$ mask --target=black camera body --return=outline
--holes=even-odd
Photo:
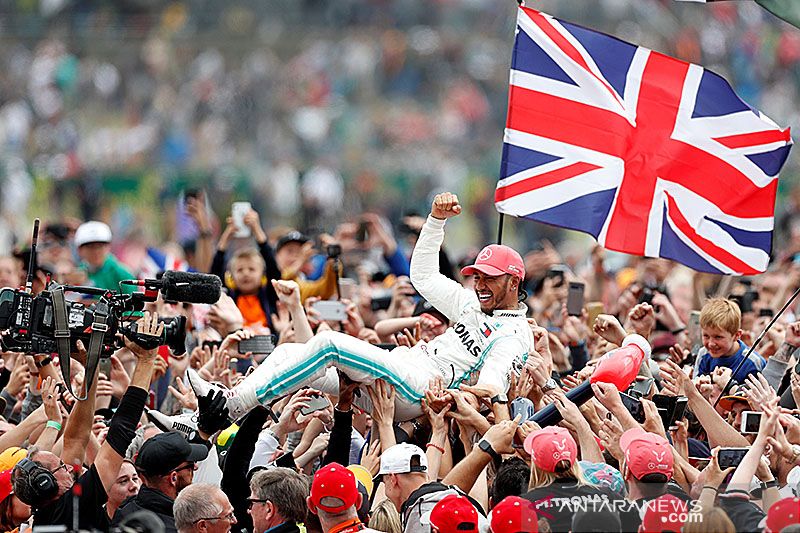
[[[55,311],[52,289],[58,285],[52,282],[48,289],[34,296],[24,291],[7,288],[0,290],[0,331],[4,331],[0,341],[4,349],[30,354],[49,354],[58,352]],[[100,357],[108,357],[124,345],[118,333],[134,338],[136,324],[124,320],[125,313],[142,310],[145,302],[156,300],[146,293],[121,294],[89,287],[67,287],[69,291],[103,296],[108,306],[108,313],[102,338]],[[77,341],[81,340],[84,346],[88,348],[96,317],[96,303],[88,306],[81,302],[65,300],[65,307],[71,352],[77,352]],[[186,353],[184,344],[186,319],[182,316],[159,320],[165,325],[161,343],[168,345],[175,355]]]

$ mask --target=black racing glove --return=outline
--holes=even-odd
[[[218,390],[214,396],[214,391],[210,391],[206,396],[198,398],[198,429],[208,435],[212,435],[230,425],[226,403],[223,392]]]

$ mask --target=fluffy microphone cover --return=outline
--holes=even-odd
[[[165,300],[195,303],[215,304],[219,299],[221,290],[221,281],[217,276],[209,274],[175,271],[165,271],[162,278],[163,286],[163,296]]]

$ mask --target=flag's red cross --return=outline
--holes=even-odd
[[[644,256],[649,216],[654,198],[657,177],[681,185],[713,203],[730,216],[748,218],[773,216],[776,180],[761,189],[733,165],[690,144],[671,138],[689,64],[656,52],[650,52],[642,77],[636,113],[636,125],[632,125],[620,114],[557,96],[512,85],[510,89],[510,110],[507,121],[507,128],[586,148],[623,159],[625,170],[608,226],[605,248]],[[499,201],[583,174],[601,167],[585,162],[577,162],[565,167],[496,189],[495,201]],[[710,256],[740,272],[754,272],[752,267],[697,233],[680,212],[673,198],[666,193],[669,216],[676,226]],[[588,72],[592,72],[579,52],[541,13],[523,8],[536,25],[572,60]],[[772,130],[713,139],[729,148],[789,140],[789,132]],[[618,101],[617,96],[604,80],[597,78]]]

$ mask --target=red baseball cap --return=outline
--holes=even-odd
[[[489,276],[498,276],[504,274],[509,274],[524,280],[525,274],[525,268],[524,263],[520,254],[511,248],[504,245],[492,244],[483,248],[477,256],[474,264],[461,269],[461,275],[468,276],[473,274],[477,271]]]
[[[438,502],[432,510],[430,514],[430,523],[432,530],[435,528],[441,533],[459,533],[463,532],[467,533],[471,532],[478,533],[478,513],[474,506],[466,497],[459,495],[451,494]]]
[[[356,478],[352,471],[335,462],[329,464],[315,473],[312,483],[310,494],[311,500],[315,507],[332,514],[339,513],[355,505],[358,499],[359,492],[357,487]]]
[[[777,533],[788,526],[800,523],[800,498],[794,497],[789,497],[778,501],[771,506],[768,511],[765,524],[765,533]]]
[[[625,457],[625,463],[635,478],[640,479],[646,475],[658,473],[666,475],[669,480],[673,474],[674,459],[669,443],[665,437],[644,431],[641,427],[626,430],[620,438],[620,447]]]
[[[12,478],[12,470],[11,469],[0,472],[0,501],[4,500],[13,493]]]
[[[645,512],[639,529],[639,533],[651,533],[680,532],[687,518],[688,512],[688,506],[687,502],[669,494],[665,494],[647,503],[645,508]]]
[[[538,533],[538,519],[535,506],[531,501],[522,498],[518,496],[508,496],[495,506],[491,512],[491,531],[494,533]]]
[[[551,426],[531,432],[526,438],[523,445],[526,452],[530,454],[535,465],[548,472],[554,473],[557,464],[562,460],[566,460],[573,464],[577,462],[577,445],[574,439],[567,429],[556,426]]]

